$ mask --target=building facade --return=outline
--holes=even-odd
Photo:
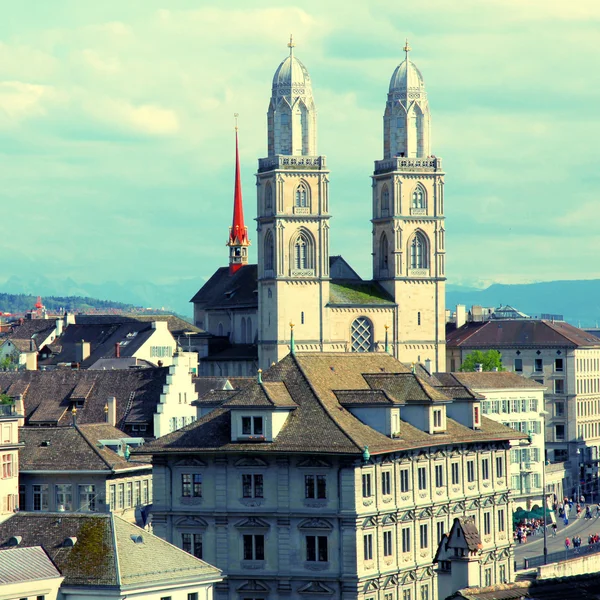
[[[290,352],[291,323],[294,327],[295,344],[299,351],[344,352],[370,352],[387,350],[398,359],[406,362],[431,360],[436,371],[445,369],[444,176],[440,158],[431,155],[429,106],[422,75],[410,58],[407,43],[405,60],[393,71],[384,112],[383,159],[376,161],[372,181],[373,280],[364,281],[341,257],[330,257],[330,232],[332,211],[329,193],[330,174],[325,157],[317,149],[317,114],[310,73],[294,53],[294,44],[290,42],[290,54],[275,71],[267,119],[267,157],[259,159],[257,178],[257,266],[238,262],[235,269],[221,267],[193,299],[196,324],[214,335],[226,337],[232,345],[252,345],[255,355],[244,375],[257,364],[264,369]],[[231,244],[242,254],[247,248],[248,239]],[[241,213],[234,211],[233,232]],[[227,371],[214,372],[210,375],[235,374]]]
[[[229,578],[215,590],[218,599],[309,597],[316,593],[345,599],[438,599],[433,559],[440,540],[456,516],[474,519],[481,531],[486,568],[494,568],[494,582],[512,577],[512,533],[510,523],[508,465],[511,439],[525,436],[481,416],[479,397],[464,390],[458,395],[423,371],[417,374],[385,353],[372,354],[300,353],[287,356],[255,382],[229,398],[194,424],[140,448],[135,453],[152,454],[154,484],[153,532],[224,570]]]
[[[0,515],[12,514],[19,506],[19,451],[23,444],[19,440],[19,424],[22,419],[22,403],[9,402],[0,404],[0,427],[1,431],[0,446],[1,475],[0,484]]]

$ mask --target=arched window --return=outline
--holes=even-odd
[[[426,208],[426,197],[424,188],[420,185],[418,185],[413,192],[412,197],[412,208]]]
[[[389,249],[387,237],[385,233],[382,233],[380,240],[379,257],[380,269],[388,270],[389,260]]]
[[[217,334],[218,336],[222,336],[224,335],[223,324],[219,322],[217,330]]]
[[[273,270],[274,266],[274,247],[273,236],[271,230],[267,230],[264,241],[264,266],[265,270]]]
[[[240,328],[241,332],[240,339],[240,343],[245,344],[246,342],[246,319],[242,316],[241,322],[241,326]]]
[[[248,316],[247,323],[247,336],[246,334],[247,342],[248,344],[252,344],[253,342],[252,319]]]
[[[351,329],[351,348],[353,352],[369,352],[372,350],[373,342],[373,329],[371,321],[365,317],[359,317],[352,322]]]
[[[309,268],[308,252],[309,248],[309,241],[304,233],[300,233],[298,236],[294,245],[294,268],[300,270]]]
[[[295,207],[308,207],[308,191],[306,186],[303,182],[296,188],[295,199]]]
[[[419,269],[428,268],[427,242],[425,236],[420,232],[416,232],[410,244],[410,269]]]
[[[265,190],[265,211],[267,212],[271,212],[273,207],[273,196],[271,184],[267,182]]]
[[[384,185],[381,195],[381,211],[383,217],[389,214],[390,204],[390,196],[388,186]]]

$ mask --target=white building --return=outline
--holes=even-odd
[[[213,585],[223,579],[219,570],[142,529],[112,514],[25,513],[20,512],[0,524],[0,548],[16,548],[23,551],[32,546],[43,546],[64,578],[60,588],[60,597],[65,600],[122,600],[129,597],[138,600],[153,600],[170,598],[174,600],[213,600]],[[12,597],[23,598],[22,593]],[[0,550],[0,560],[4,550]]]
[[[216,590],[218,600],[301,598],[319,594],[345,599],[438,599],[433,560],[438,543],[456,516],[472,518],[482,532],[482,554],[495,582],[512,578],[513,563],[508,470],[510,441],[527,437],[481,415],[480,398],[457,383],[447,387],[420,368],[415,372],[385,353],[300,353],[289,355],[238,393],[227,392],[227,400],[193,424],[148,444],[133,453],[142,457],[152,454],[154,487],[153,526],[155,533],[219,566],[229,576]]]
[[[23,418],[23,408],[22,403],[17,403],[13,402],[0,404],[0,461],[1,465],[0,482],[0,519],[4,515],[12,514],[19,506],[19,449],[23,446],[19,441],[18,427]]]

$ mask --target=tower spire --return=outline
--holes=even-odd
[[[295,44],[293,42],[293,36],[294,35],[290,34],[290,40],[288,44],[288,46],[290,50],[290,57],[293,57],[293,49],[295,46]]]
[[[234,202],[232,226],[230,228],[228,244],[230,251],[229,271],[231,276],[233,274],[248,262],[248,253],[247,248],[250,244],[247,229],[244,222],[239,155],[238,132],[238,113],[235,113],[235,134],[236,156],[234,197]]]

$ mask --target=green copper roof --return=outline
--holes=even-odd
[[[394,302],[384,289],[377,283],[370,281],[349,281],[345,282],[330,283],[330,305],[378,305],[395,306]]]

